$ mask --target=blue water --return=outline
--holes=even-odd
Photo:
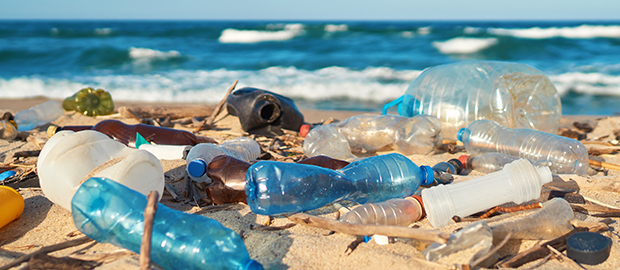
[[[87,86],[104,89],[110,92],[114,100],[133,101],[194,102],[217,103],[234,80],[239,80],[238,87],[251,86],[270,90],[293,98],[299,107],[326,109],[379,111],[385,103],[403,94],[409,84],[423,69],[436,65],[472,59],[501,60],[530,64],[546,73],[562,96],[563,114],[617,114],[620,110],[620,21],[551,21],[491,22],[469,21],[387,21],[383,22],[363,21],[239,21],[0,21],[0,98],[19,98],[37,96],[64,98]]]

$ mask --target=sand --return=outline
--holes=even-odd
[[[474,252],[463,251],[437,262],[426,261],[414,245],[400,242],[381,246],[373,241],[361,244],[351,252],[346,249],[355,240],[355,236],[340,233],[330,234],[328,230],[311,227],[299,224],[287,229],[278,231],[263,231],[255,228],[259,225],[264,225],[269,217],[255,214],[244,204],[235,204],[226,209],[213,211],[208,206],[200,207],[184,201],[185,184],[184,175],[185,161],[181,160],[162,161],[167,181],[183,199],[175,200],[169,193],[164,193],[161,203],[181,211],[203,215],[216,220],[241,235],[252,258],[258,261],[267,269],[455,269],[468,262]],[[26,207],[21,217],[0,229],[0,267],[23,255],[33,252],[43,247],[75,238],[76,230],[70,212],[48,200],[39,188],[22,188],[18,191],[24,196]],[[552,184],[567,189],[577,189],[584,196],[614,207],[620,207],[620,171],[606,170],[601,172],[590,171],[590,176],[565,175],[555,176]],[[7,163],[14,161],[13,154],[18,151],[39,150],[47,138],[44,126],[24,135],[29,138],[25,141],[12,141],[0,140],[0,161]],[[597,128],[587,136],[589,140],[609,135],[601,140],[616,143],[613,131],[620,127],[620,117],[575,116],[563,118],[563,125],[569,128],[574,120],[589,122]],[[216,121],[217,130],[199,131],[199,135],[208,136],[222,142],[244,134],[236,117],[221,115]],[[80,258],[94,254],[108,254],[122,249],[109,244],[92,243],[50,253],[54,257],[70,256]],[[588,269],[620,269],[620,239],[616,233],[619,229],[617,218],[613,218],[610,232],[604,233],[613,240],[611,255],[607,261],[595,266],[582,265]],[[118,115],[91,118],[67,111],[62,117],[52,123],[58,125],[92,125],[104,119],[117,119],[130,124],[138,124],[136,120],[123,118]],[[307,122],[315,123],[330,118],[343,119],[363,112],[302,110]],[[112,258],[99,265],[95,269],[138,269],[137,254],[118,258]],[[542,241],[522,240],[512,240],[497,252],[500,257],[506,257],[528,249]],[[408,157],[419,165],[432,165],[466,153],[462,152],[457,154],[441,153],[430,155],[412,155]],[[25,100],[0,100],[0,110],[14,112],[42,102],[44,98]],[[574,263],[564,260],[551,259],[536,269],[580,269]],[[306,213],[335,219],[337,210],[333,205],[329,205]],[[275,216],[272,226],[283,226],[293,222],[283,216]],[[602,158],[611,163],[620,164],[620,154],[604,154]],[[473,171],[467,175],[455,176],[456,182],[464,181],[484,174]],[[441,231],[451,233],[469,223],[465,222],[443,227]],[[414,224],[423,229],[433,229],[426,218]],[[593,222],[603,219],[579,214],[576,218]],[[36,164],[36,156],[19,160],[24,164]],[[519,267],[525,269],[538,264],[540,260]],[[12,269],[28,269],[25,263]],[[177,124],[176,128],[190,130]],[[201,191],[200,196],[207,196]]]

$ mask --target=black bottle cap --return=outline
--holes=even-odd
[[[591,265],[595,265],[604,262],[609,256],[611,248],[611,239],[598,233],[588,232],[579,232],[570,236],[567,240],[567,256],[572,259],[580,263]]]

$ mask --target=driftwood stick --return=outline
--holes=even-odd
[[[157,210],[157,203],[159,195],[157,191],[153,190],[148,194],[147,199],[147,205],[144,211],[144,231],[141,246],[139,259],[140,265],[140,270],[145,270],[149,269],[150,263],[151,245],[153,225],[154,217]]]
[[[589,159],[589,164],[595,166],[603,167],[604,168],[616,170],[620,171],[620,165],[613,164],[605,162]]]
[[[210,116],[214,106],[210,105],[166,105],[156,106],[133,106],[129,107],[123,106],[118,108],[118,111],[121,116],[127,118],[137,118],[130,110],[139,115],[140,117],[145,119],[162,118],[170,117],[172,120],[177,119],[196,116],[207,117],[205,116]]]
[[[32,253],[23,256],[17,259],[6,265],[0,267],[0,270],[7,270],[22,263],[30,260],[34,256],[40,254],[45,254],[56,251],[76,246],[90,242],[95,241],[85,236],[76,239],[67,241],[60,243],[44,247]]]
[[[399,226],[372,225],[347,223],[315,216],[302,213],[298,213],[287,217],[293,222],[310,226],[353,235],[374,235],[374,234],[423,240],[437,242],[442,244],[446,243],[449,238],[449,234],[442,232],[430,230],[417,229]]]
[[[235,80],[226,93],[226,94],[222,100],[218,103],[214,110],[211,114],[207,119],[205,124],[207,125],[211,125],[219,114],[222,108],[225,103],[227,98],[235,88],[239,80]]]

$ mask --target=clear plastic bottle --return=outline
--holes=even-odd
[[[114,113],[114,104],[110,94],[102,89],[94,89],[89,87],[80,90],[70,97],[65,99],[62,104],[64,110],[69,111],[74,111],[89,116],[108,115]]]
[[[259,263],[251,259],[241,237],[234,231],[225,227],[215,220],[196,214],[189,214],[169,208],[162,204],[158,204],[153,224],[151,260],[166,269],[263,269]],[[87,180],[78,190],[72,200],[73,218],[76,227],[87,236],[99,242],[108,243],[139,253],[144,229],[144,210],[148,201],[145,196],[110,179],[94,177]]]
[[[358,206],[341,216],[339,220],[344,222],[360,224],[384,225],[399,226],[409,226],[410,224],[419,220],[424,216],[424,211],[421,203],[422,199],[418,196],[413,195],[402,199],[398,198],[376,203],[368,203]]]
[[[587,148],[577,140],[561,136],[530,129],[511,129],[489,120],[477,120],[472,123],[466,128],[460,130],[458,136],[458,140],[462,142],[469,154],[479,156],[486,153],[492,152],[496,152],[527,159],[534,161],[545,160],[550,162],[550,167],[554,173],[563,174],[585,174],[589,165]]]
[[[250,167],[246,175],[246,184],[245,188],[248,204],[254,213],[265,215],[300,212],[315,209],[339,200],[348,200],[360,203],[385,201],[394,198],[403,198],[412,195],[421,184],[428,184],[433,182],[433,170],[427,166],[418,166],[403,155],[393,153],[385,155],[376,156],[352,162],[341,170],[331,170],[312,165],[269,161],[261,161],[254,164]]]
[[[528,160],[520,159],[505,166],[503,170],[455,184],[435,186],[421,191],[421,195],[427,216],[432,226],[436,228],[442,227],[450,224],[453,216],[465,217],[478,212],[509,202],[522,203],[540,197],[542,185],[552,180],[552,174],[548,167],[534,167]]]
[[[390,145],[395,150],[406,155],[417,154],[427,154],[433,152],[437,145],[441,144],[440,129],[441,125],[436,117],[427,115],[412,117],[405,117],[393,115],[357,115],[338,123],[315,127],[306,135],[303,146],[304,154],[309,157],[323,155],[338,159],[351,160],[357,158],[351,153],[351,149],[373,152]]]
[[[504,239],[509,232],[513,232],[512,239],[547,240],[559,237],[571,231],[573,227],[570,222],[574,215],[570,204],[562,198],[553,198],[543,204],[543,208],[538,210],[531,214],[521,218],[514,220],[492,223],[489,224],[493,233],[494,239]]]
[[[60,102],[52,100],[36,105],[28,109],[20,111],[15,114],[14,119],[17,125],[19,131],[28,131],[33,129],[38,126],[48,123],[57,119],[63,115],[64,111]]]
[[[442,134],[445,139],[456,139],[457,131],[472,122],[479,119],[489,119],[511,128],[529,128],[552,133],[556,133],[561,116],[561,103],[559,95],[555,87],[545,74],[531,66],[521,63],[494,61],[466,61],[436,66],[426,69],[410,84],[403,96],[384,106],[383,114],[387,113],[387,109],[398,104],[398,111],[400,115],[410,117],[416,115],[424,114],[437,116],[442,124]]]
[[[233,140],[221,143],[222,144],[217,145],[210,143],[199,144],[191,148],[186,158],[187,165],[186,169],[189,176],[194,180],[198,182],[202,182],[211,183],[212,181],[207,175],[207,168],[209,163],[216,157],[220,155],[228,155],[243,161],[248,162],[259,157],[261,153],[260,147],[256,141],[246,137],[238,137]]]

